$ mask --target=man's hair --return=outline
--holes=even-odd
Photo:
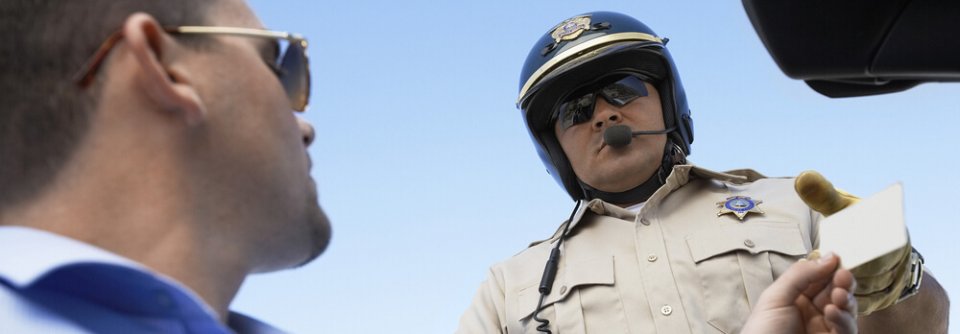
[[[135,12],[144,12],[153,16],[164,26],[207,24],[209,8],[216,1],[208,0],[1,0],[0,5],[0,105],[0,210],[28,200],[42,192],[55,178],[86,134],[101,91],[98,82],[83,90],[75,82],[73,77],[107,37],[121,28],[125,19]]]

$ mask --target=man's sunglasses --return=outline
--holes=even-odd
[[[622,107],[640,97],[648,96],[648,92],[643,80],[633,75],[625,76],[616,76],[607,80],[601,80],[601,85],[592,85],[585,89],[578,90],[561,100],[554,112],[554,120],[559,121],[563,129],[592,120],[598,95],[615,107]]]
[[[268,63],[281,82],[290,102],[290,107],[297,111],[304,111],[308,105],[310,92],[310,76],[308,60],[306,53],[307,43],[306,39],[299,35],[283,32],[249,28],[200,26],[165,27],[165,31],[171,34],[217,34],[275,39],[275,45],[277,57],[273,63]],[[99,68],[110,51],[122,38],[122,31],[117,31],[106,40],[92,57],[75,76],[75,82],[82,88],[88,87],[92,82]]]

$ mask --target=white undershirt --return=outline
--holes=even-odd
[[[630,206],[625,208],[627,210],[631,211],[635,213],[639,213],[643,206],[644,206],[645,202],[641,202],[641,203]]]

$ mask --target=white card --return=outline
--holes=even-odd
[[[882,191],[826,218],[820,222],[820,253],[833,252],[841,257],[843,268],[853,268],[906,245],[908,238],[904,221],[902,185],[898,182]]]

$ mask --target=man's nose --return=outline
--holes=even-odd
[[[315,139],[315,131],[312,125],[308,121],[298,116],[296,117],[298,124],[301,133],[303,142],[305,147],[309,147]]]
[[[602,130],[605,126],[609,127],[611,125],[619,123],[622,121],[621,111],[608,103],[602,98],[598,97],[594,108],[593,127],[597,130]]]

